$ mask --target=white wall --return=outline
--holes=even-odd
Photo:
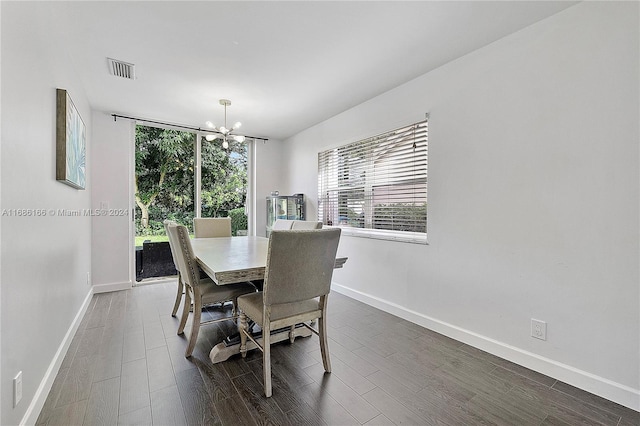
[[[256,162],[255,166],[256,174],[256,235],[261,236],[266,236],[266,198],[272,191],[277,190],[282,194],[285,194],[282,189],[282,183],[284,182],[283,161],[282,142],[277,140],[270,140],[266,142],[256,141],[255,146],[255,150]]]
[[[95,292],[113,291],[130,288],[132,284],[131,276],[134,259],[132,237],[133,233],[132,210],[132,184],[134,153],[134,139],[135,123],[129,120],[115,120],[109,114],[95,111],[93,115],[93,139],[92,156],[95,160],[92,169],[92,209],[99,209],[107,205],[107,216],[93,216],[92,221],[92,281]],[[126,211],[126,215],[120,214]]]
[[[91,170],[92,129],[90,109],[70,59],[51,36],[47,28],[29,25],[33,16],[51,14],[50,6],[45,3],[25,4],[2,2],[1,41],[2,62],[1,101],[2,105],[1,186],[3,209],[44,209],[48,215],[37,217],[2,216],[1,263],[1,364],[0,377],[2,425],[16,425],[31,413],[37,415],[40,407],[29,405],[49,390],[38,387],[51,383],[72,335],[73,328],[91,297],[91,287],[86,279],[91,267],[91,217],[63,217],[50,212],[59,209],[76,210],[90,208],[92,176],[87,176],[87,190],[78,190],[55,180],[56,88],[67,89],[86,125],[87,143],[87,169]],[[23,397],[17,407],[13,407],[12,380],[19,370],[23,372]]]
[[[312,219],[317,199],[317,152],[422,119],[430,111],[429,133],[428,246],[343,237],[340,250],[350,257],[346,266],[334,274],[335,289],[458,339],[636,409],[640,409],[639,180],[639,88],[638,3],[584,2],[468,55],[288,139],[282,152],[291,153],[285,165],[289,182],[316,199],[307,204]],[[548,322],[547,342],[530,338],[531,317]]]

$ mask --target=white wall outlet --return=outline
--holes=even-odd
[[[20,371],[15,377],[13,380],[14,398],[14,407],[16,407],[20,401],[22,397],[22,371]]]
[[[546,322],[532,318],[531,321],[531,336],[538,339],[545,340],[546,340],[547,325]]]
[[[90,272],[87,272],[87,285],[91,285],[90,274]]]

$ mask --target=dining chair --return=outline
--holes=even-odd
[[[163,221],[164,226],[167,237],[169,237],[169,241],[170,249],[174,265],[178,273],[177,278],[177,291],[176,298],[173,309],[171,315],[175,317],[181,301],[184,291],[184,289],[178,263],[175,255],[176,249],[173,245],[172,239],[170,238],[169,227],[170,224],[177,225],[176,221],[172,221],[167,219]]]
[[[319,336],[322,359],[325,371],[331,373],[331,368],[328,347],[326,315],[328,298],[341,229],[340,228],[313,230],[275,230],[270,235],[263,291],[238,297],[238,308],[240,312],[240,320],[239,329],[241,341],[240,352],[246,358],[248,338],[263,352],[264,393],[266,397],[272,396],[270,341],[271,331],[286,327],[291,327],[290,341],[295,337],[293,327],[301,323]],[[261,343],[254,338],[247,326],[248,318],[262,327]],[[315,320],[318,324],[318,332],[307,323]]]
[[[242,295],[256,292],[255,287],[249,283],[241,283],[222,285],[218,285],[209,278],[200,278],[200,272],[193,251],[187,228],[183,225],[168,224],[169,230],[170,242],[173,238],[173,245],[176,249],[176,257],[185,289],[185,298],[182,315],[178,329],[178,335],[183,333],[189,315],[190,307],[193,301],[193,316],[189,341],[184,357],[190,357],[196,344],[199,328],[203,324],[237,319],[237,298]],[[214,320],[201,322],[202,305],[221,303],[228,301],[233,301],[232,315]]]
[[[322,229],[323,225],[323,223],[322,222],[310,221],[298,220],[294,220],[291,229],[295,230],[298,229],[302,230],[305,229],[309,230],[314,229]]]
[[[292,227],[294,221],[293,220],[281,219],[276,219],[276,220],[272,226],[271,230],[290,230]]]
[[[195,238],[229,237],[232,237],[231,221],[231,217],[218,217],[214,218],[193,218],[194,228],[194,232]]]

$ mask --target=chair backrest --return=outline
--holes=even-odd
[[[175,255],[178,265],[178,270],[180,271],[183,282],[193,288],[199,285],[200,281],[200,274],[192,248],[188,230],[185,226],[174,223],[175,224],[169,224],[169,230],[170,240],[176,248]]]
[[[169,230],[169,225],[174,224],[178,224],[174,221],[168,219],[163,221],[164,226],[166,234],[167,235],[169,239],[169,243],[172,256],[175,268],[177,271],[181,271],[180,270],[178,266],[176,255],[175,253],[176,249],[174,246]]]
[[[270,235],[263,294],[264,305],[269,305],[296,302],[328,294],[330,290],[331,282],[341,230],[340,228],[331,228],[315,230],[275,230]]]
[[[299,229],[301,230],[305,230],[322,229],[324,223],[320,222],[312,221],[294,220],[291,229],[295,230]]]
[[[271,230],[290,230],[292,227],[294,221],[293,220],[281,219],[276,219],[276,220],[272,226]]]
[[[231,221],[231,217],[224,217],[220,218],[216,217],[216,218],[193,218],[194,228],[194,233],[196,238],[232,237]]]

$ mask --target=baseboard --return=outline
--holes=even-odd
[[[93,285],[93,292],[94,294],[110,292],[123,290],[127,290],[132,288],[132,284],[131,280],[126,282],[113,283],[103,284],[99,284]]]
[[[559,362],[538,355],[504,343],[425,315],[365,293],[344,286],[333,282],[332,290],[399,317],[464,343],[553,378],[632,409],[640,412],[640,390],[632,388],[610,380]]]
[[[20,425],[35,425],[38,417],[42,409],[67,352],[78,328],[90,304],[93,294],[93,289],[90,289],[77,314],[71,324],[49,366],[30,404],[25,413]]]

